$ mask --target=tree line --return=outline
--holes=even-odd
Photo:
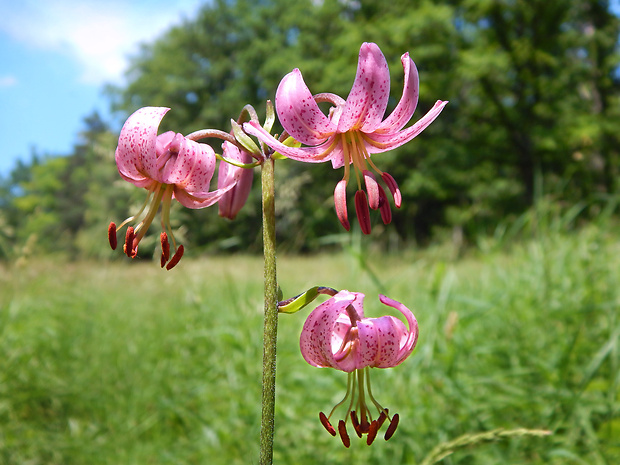
[[[301,0],[217,0],[205,4],[197,14],[141,48],[127,71],[127,85],[106,88],[112,110],[125,117],[143,105],[172,107],[160,129],[185,133],[204,128],[228,129],[248,102],[263,113],[266,99],[273,99],[279,80],[296,66],[313,92],[332,92],[346,98],[354,77],[359,47],[364,40],[378,43],[387,58],[392,76],[391,110],[403,91],[400,55],[408,50],[420,72],[420,101],[414,120],[424,114],[437,99],[451,101],[439,118],[413,142],[390,153],[376,156],[375,163],[397,179],[403,194],[403,207],[395,212],[391,228],[374,228],[377,243],[424,243],[443,232],[457,230],[470,237],[491,231],[499,222],[521,214],[543,194],[565,204],[584,202],[593,207],[583,214],[596,212],[596,205],[618,194],[620,159],[620,127],[619,20],[606,1],[584,0],[390,0]],[[103,255],[106,225],[112,220],[122,220],[138,206],[144,194],[120,180],[113,161],[117,134],[96,114],[85,117],[83,130],[73,152],[62,156],[36,156],[28,163],[19,163],[0,185],[0,255],[57,251],[80,256]],[[333,209],[333,188],[343,175],[328,164],[310,165],[285,160],[277,164],[278,239],[284,251],[309,252],[325,248],[343,233]],[[260,245],[260,206],[257,182],[248,203],[234,222],[218,218],[216,208],[197,211],[175,210],[173,220],[180,228],[179,234],[197,250],[258,250]]]

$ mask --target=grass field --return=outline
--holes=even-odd
[[[420,324],[420,341],[412,356],[398,368],[373,371],[373,392],[381,403],[400,414],[400,427],[390,441],[377,440],[370,448],[356,438],[348,451],[319,424],[318,411],[328,411],[345,393],[346,374],[332,370],[312,368],[302,360],[297,340],[307,312],[280,316],[275,451],[275,464],[419,464],[434,446],[465,434],[517,428],[549,429],[553,434],[543,437],[523,436],[486,441],[458,449],[441,464],[619,464],[620,460],[620,241],[612,228],[589,227],[569,234],[554,233],[452,260],[438,249],[367,259],[373,274],[363,270],[351,255],[311,257],[279,257],[278,274],[286,298],[317,284],[366,293],[367,316],[377,316],[384,311],[376,296],[381,291],[413,308]],[[260,407],[260,376],[262,349],[262,259],[239,256],[184,260],[170,273],[147,261],[68,263],[40,259],[0,268],[0,464],[248,464],[257,462]]]

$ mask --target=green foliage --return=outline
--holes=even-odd
[[[329,410],[345,394],[346,374],[305,364],[299,352],[299,334],[307,310],[279,317],[278,382],[276,413],[275,463],[315,464],[327,463],[416,464],[449,454],[441,463],[455,465],[508,463],[557,465],[569,463],[610,464],[620,461],[619,335],[620,268],[616,224],[603,221],[570,235],[554,229],[555,222],[570,221],[571,214],[557,215],[538,210],[538,228],[498,250],[454,260],[442,248],[402,252],[401,257],[363,256],[374,276],[364,271],[353,256],[279,257],[279,280],[286,298],[318,284],[366,292],[366,315],[378,316],[387,309],[376,300],[380,291],[412,307],[420,324],[420,340],[412,356],[396,369],[372,370],[373,395],[402,419],[395,435],[387,444],[379,437],[371,447],[353,437],[351,450],[323,430],[317,412]],[[149,263],[72,263],[32,260],[0,270],[0,440],[0,462],[7,465],[27,463],[98,464],[188,463],[241,464],[256,462],[261,389],[260,366],[262,351],[262,260],[257,257],[237,256],[185,261],[170,274]],[[521,428],[549,430],[553,434],[544,437],[518,436]]]
[[[421,81],[420,115],[437,99],[451,100],[443,114],[419,139],[391,154],[377,156],[376,164],[397,178],[404,194],[404,208],[394,216],[394,226],[403,239],[427,240],[437,227],[459,227],[469,237],[494,227],[505,215],[518,215],[533,203],[535,177],[543,174],[551,191],[567,181],[562,200],[598,199],[600,193],[614,193],[617,188],[619,104],[620,82],[617,75],[619,19],[609,11],[608,3],[566,0],[542,1],[392,1],[388,4],[371,1],[353,2],[280,2],[275,0],[255,3],[240,1],[218,2],[206,7],[196,20],[169,32],[135,59],[128,88],[116,90],[118,108],[128,112],[147,104],[172,106],[178,115],[169,119],[170,128],[190,130],[205,126],[227,127],[226,118],[234,117],[246,102],[261,106],[264,98],[272,98],[279,79],[294,67],[300,68],[312,92],[332,92],[346,96],[354,76],[357,50],[362,41],[376,41],[385,53],[394,77],[392,84],[393,106],[401,91],[399,56],[407,50],[419,66]],[[307,167],[292,163],[282,169],[283,184],[302,184],[309,186],[287,214],[293,217],[284,228],[280,241],[294,248],[317,247],[321,237],[341,232],[334,216],[315,213],[330,206],[333,188],[341,175],[324,166]],[[177,98],[191,90],[200,96],[193,107]],[[382,227],[375,231],[375,240],[387,240]],[[209,64],[198,70],[195,62]],[[184,72],[193,65],[193,73]]]
[[[401,54],[408,50],[421,72],[420,103],[414,118],[419,118],[438,99],[451,101],[440,117],[411,144],[373,158],[379,168],[394,175],[403,193],[403,208],[394,212],[392,225],[385,229],[374,211],[372,242],[387,247],[396,240],[426,244],[447,230],[473,241],[480,232],[492,232],[500,223],[516,219],[542,195],[553,194],[557,202],[586,202],[590,207],[580,212],[583,219],[618,193],[620,132],[619,18],[609,11],[609,1],[539,0],[441,0],[344,1],[220,0],[206,3],[198,14],[144,46],[132,60],[125,87],[107,88],[112,107],[125,117],[143,105],[171,106],[160,128],[185,133],[204,128],[228,129],[248,102],[264,113],[265,99],[273,99],[280,78],[298,66],[313,93],[332,92],[346,97],[354,78],[358,48],[363,41],[376,41],[387,57],[392,73],[390,112],[402,92]],[[20,164],[0,187],[2,256],[19,255],[28,241],[42,250],[101,255],[99,239],[108,221],[127,217],[144,193],[122,184],[113,166],[114,137],[97,117],[87,122],[82,141],[65,160],[36,156],[30,165]],[[302,252],[321,250],[338,241],[343,231],[333,211],[333,189],[343,175],[328,164],[309,165],[291,161],[276,163],[278,238],[281,249]],[[193,250],[257,250],[260,240],[259,194],[256,185],[248,204],[233,223],[219,219],[213,208],[202,211],[176,210],[174,219]],[[536,179],[545,179],[544,191],[537,191]],[[149,255],[148,240],[140,252]]]

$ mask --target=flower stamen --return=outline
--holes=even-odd
[[[338,424],[338,431],[344,446],[347,448],[351,447],[350,446],[350,438],[346,430],[346,425],[345,421],[341,419]]]
[[[336,436],[336,431],[329,421],[328,419],[323,412],[319,412],[319,417],[320,421],[325,428],[332,436]]]
[[[112,250],[116,250],[117,246],[117,239],[116,232],[117,234],[116,224],[113,222],[111,222],[108,228],[108,239]]]
[[[337,431],[346,448],[350,446],[350,438],[346,429],[346,422],[350,419],[356,435],[361,439],[363,435],[367,435],[366,440],[367,445],[371,445],[374,441],[380,428],[389,417],[388,409],[381,406],[374,398],[370,389],[370,383],[369,366],[348,373],[347,390],[344,398],[333,408],[328,417],[321,411],[319,417],[321,423],[328,432],[335,437]],[[337,430],[332,425],[329,420],[336,410],[348,400],[347,410],[343,419],[339,420]],[[390,439],[396,430],[400,418],[396,413],[392,418],[384,436],[385,440]],[[368,397],[374,405],[379,413],[378,418],[373,420],[366,400]],[[355,404],[356,409],[352,410]]]
[[[161,267],[163,268],[170,257],[170,244],[166,232],[162,232],[160,235],[160,239],[162,251],[161,258]]]
[[[129,226],[127,229],[126,234],[125,241],[123,249],[124,253],[130,258],[135,258],[136,254],[137,254],[137,250],[134,246],[134,240],[135,236],[133,227]]]
[[[390,439],[393,435],[396,430],[397,427],[399,422],[399,414],[395,414],[392,418],[388,427],[384,436],[384,438],[386,441]]]
[[[175,266],[176,266],[181,259],[184,253],[184,249],[183,245],[179,245],[175,253],[171,259],[166,266],[166,270],[170,270]]]

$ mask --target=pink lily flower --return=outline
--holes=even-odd
[[[348,373],[347,392],[344,399],[335,406],[327,417],[322,411],[319,418],[324,427],[335,437],[336,431],[329,421],[335,410],[350,398],[344,420],[339,420],[338,431],[345,447],[349,447],[350,441],[346,428],[346,423],[349,415],[356,433],[361,438],[363,434],[367,434],[367,444],[372,444],[379,429],[387,418],[391,422],[384,436],[387,441],[392,436],[398,424],[399,418],[397,413],[390,418],[389,412],[376,401],[371,392],[369,367],[386,368],[400,365],[412,352],[418,340],[418,323],[412,312],[402,304],[383,295],[378,296],[381,302],[400,311],[408,321],[408,330],[402,321],[392,316],[383,316],[379,318],[365,318],[363,310],[364,294],[343,290],[313,310],[306,321],[301,332],[300,343],[302,355],[310,365],[318,367],[331,367]],[[365,402],[369,399],[377,410],[378,416],[374,420],[371,414],[371,410]],[[356,404],[359,412],[352,409]]]
[[[162,107],[145,107],[138,110],[127,119],[121,131],[115,157],[118,170],[122,178],[136,186],[144,188],[149,192],[146,201],[138,214],[127,219],[117,228],[114,222],[109,225],[108,234],[111,247],[115,250],[117,243],[116,233],[118,229],[140,218],[146,208],[147,212],[137,226],[128,226],[123,249],[128,256],[134,258],[137,254],[138,246],[156,215],[162,204],[162,231],[160,238],[162,248],[161,265],[169,270],[176,265],[183,255],[184,249],[182,245],[177,246],[170,223],[170,206],[173,198],[186,207],[194,209],[204,208],[212,205],[235,185],[236,179],[230,178],[227,184],[219,186],[217,190],[210,192],[209,186],[215,170],[216,158],[214,151],[209,145],[198,143],[172,131],[157,135],[158,128],[162,119],[169,109]],[[170,259],[169,232],[175,252]]]
[[[234,182],[234,187],[226,192],[220,199],[218,203],[220,216],[233,220],[246,202],[250,192],[252,185],[254,174],[252,169],[238,167],[229,163],[223,162],[220,165],[218,175],[218,187],[223,188]],[[248,164],[252,163],[253,159],[250,153],[241,149],[226,140],[222,145],[223,151],[223,157],[244,164]]]
[[[314,163],[331,161],[334,169],[344,166],[344,177],[335,187],[334,198],[337,215],[345,229],[350,229],[347,212],[346,189],[350,176],[350,165],[353,165],[357,183],[355,206],[359,224],[366,235],[371,232],[369,207],[380,211],[383,222],[387,225],[391,220],[391,211],[386,194],[373,172],[380,177],[391,193],[396,207],[400,209],[402,197],[397,184],[391,175],[378,169],[371,160],[371,155],[392,150],[410,141],[434,121],[448,102],[438,100],[430,111],[410,127],[403,129],[413,115],[418,102],[419,80],[417,68],[407,52],[400,58],[404,69],[404,85],[402,97],[392,113],[383,119],[388,104],[390,85],[390,78],[386,59],[377,45],[373,43],[363,43],[360,50],[357,72],[353,86],[346,101],[335,94],[326,93],[313,96],[304,82],[300,71],[295,69],[281,80],[276,93],[276,110],[282,125],[288,134],[306,146],[298,148],[288,146],[277,140],[255,122],[244,123],[244,130],[288,158],[300,161]],[[333,105],[328,116],[321,112],[318,102],[328,102]],[[362,180],[367,190],[362,189]]]

